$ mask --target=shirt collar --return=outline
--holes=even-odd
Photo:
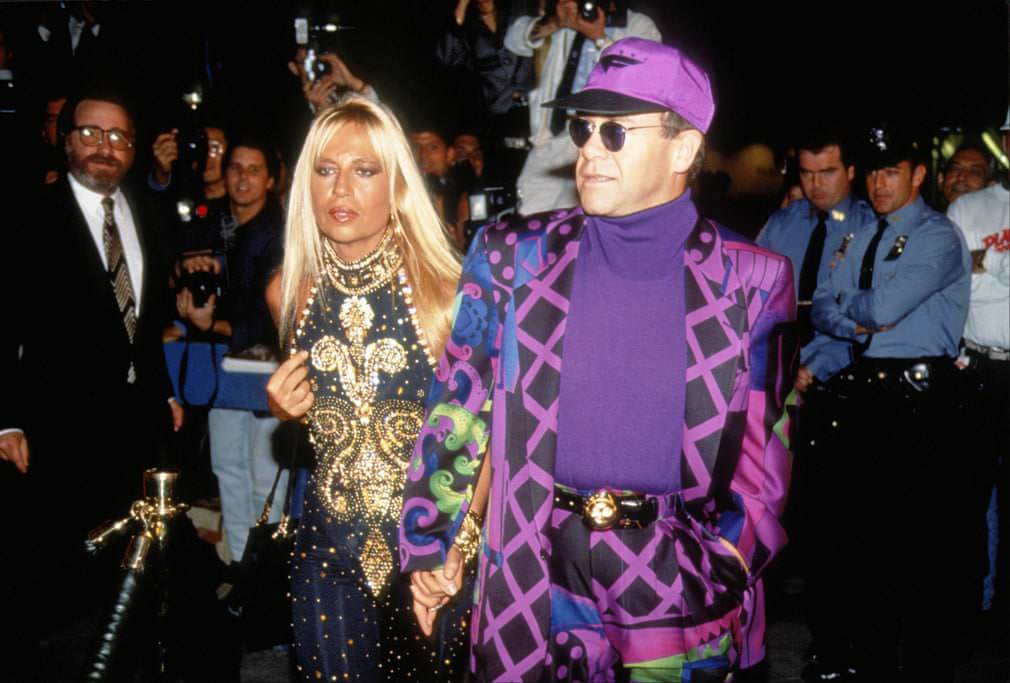
[[[897,211],[887,215],[886,218],[889,224],[896,225],[914,225],[926,206],[924,201],[920,195]]]
[[[850,193],[831,209],[827,211],[828,221],[843,222],[851,215],[854,198],[852,194]],[[804,198],[808,205],[809,215],[812,218],[816,218],[820,210],[815,207],[808,199]]]
[[[94,191],[86,187],[75,178],[72,173],[67,173],[67,177],[69,181],[74,195],[79,204],[85,212],[97,212],[100,216],[104,210],[101,203],[106,195]],[[110,195],[113,199],[116,207],[125,207],[125,199],[120,189],[118,188]]]

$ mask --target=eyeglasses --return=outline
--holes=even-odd
[[[116,150],[123,151],[131,149],[134,145],[134,141],[130,138],[126,132],[120,129],[105,130],[97,126],[86,125],[76,127],[71,131],[78,131],[81,142],[86,146],[93,147],[100,145],[103,140],[108,142],[109,146]]]
[[[627,132],[629,131],[650,128],[663,128],[662,124],[630,127],[611,121],[606,121],[598,126],[601,140],[605,148],[612,152],[617,152],[624,146]],[[587,119],[581,118],[573,118],[569,124],[569,133],[575,145],[579,148],[584,146],[597,128],[597,124]]]
[[[208,155],[212,157],[217,157],[222,155],[224,151],[224,145],[220,141],[214,140],[208,141],[207,151]]]

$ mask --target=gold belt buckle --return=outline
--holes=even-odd
[[[609,491],[601,490],[594,493],[587,498],[583,510],[583,514],[589,525],[594,530],[608,530],[614,527],[620,516],[617,501]]]

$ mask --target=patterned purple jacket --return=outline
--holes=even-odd
[[[552,509],[557,418],[567,312],[584,214],[575,209],[528,217],[494,225],[479,234],[466,259],[455,304],[453,328],[428,398],[428,413],[409,465],[400,534],[400,561],[404,572],[431,569],[442,563],[469,506],[476,477],[490,441],[492,478],[472,621],[472,664],[489,680],[541,680],[552,614],[547,567],[551,548],[545,533]],[[789,260],[701,220],[684,244],[688,355],[684,441],[681,459],[685,529],[699,537],[702,556],[678,568],[705,587],[685,641],[702,638],[730,625],[742,666],[762,659],[764,624],[760,574],[786,541],[779,520],[789,482],[790,462],[785,443],[785,399],[791,388],[795,357],[789,323],[794,317],[794,294]],[[725,567],[726,557],[735,558],[736,578],[731,580],[713,567]],[[725,600],[712,600],[712,593],[735,593],[728,613]],[[714,603],[722,613],[705,612]]]

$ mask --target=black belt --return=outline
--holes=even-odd
[[[560,487],[555,487],[554,496],[555,507],[569,510],[581,515],[585,524],[591,529],[600,531],[617,527],[639,529],[646,527],[657,519],[658,513],[657,500],[640,494],[620,494],[603,489],[585,496]]]
[[[877,358],[865,357],[835,374],[826,384],[832,392],[842,396],[848,396],[862,388],[879,387],[889,391],[904,393],[925,393],[938,384],[943,384],[953,376],[955,369],[953,358],[943,357],[899,358]]]

